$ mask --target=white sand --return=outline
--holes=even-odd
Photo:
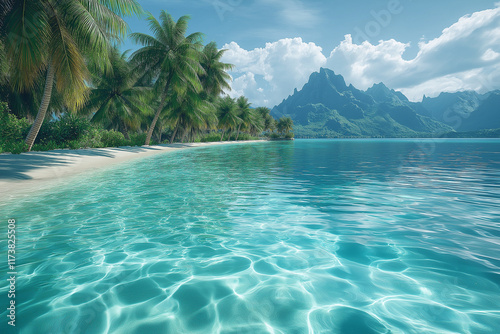
[[[260,141],[242,141],[236,142],[194,143],[150,146],[91,149],[69,150],[58,150],[42,152],[30,152],[17,155],[5,154],[0,155],[0,198],[6,199],[22,194],[29,194],[48,186],[63,181],[69,177],[86,171],[99,169],[127,161],[181,149],[214,145],[251,143]]]

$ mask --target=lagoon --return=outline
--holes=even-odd
[[[495,333],[500,324],[500,140],[362,139],[354,140],[303,140],[203,147],[170,152],[117,165],[107,169],[83,173],[41,193],[1,202],[2,233],[6,233],[8,218],[16,218],[17,240],[16,322],[20,333],[411,333]],[[7,241],[0,239],[0,256],[6,259]],[[1,330],[7,327],[6,312],[1,312]],[[6,300],[7,286],[1,285],[0,298]]]

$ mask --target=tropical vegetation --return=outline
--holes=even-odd
[[[0,102],[0,152],[18,152],[62,148],[77,148],[220,140],[244,140],[274,135],[281,136],[290,133],[291,127],[281,126],[271,117],[269,108],[254,108],[245,96],[232,99],[229,95],[231,77],[228,73],[233,66],[222,61],[225,50],[218,49],[215,42],[203,43],[203,35],[198,32],[187,34],[190,17],[183,16],[176,20],[166,11],[161,12],[158,19],[151,14],[145,14],[136,0],[40,0],[36,1],[8,0],[0,3]],[[151,34],[133,33],[128,36],[138,44],[138,49],[130,54],[119,49],[128,29],[124,16],[140,16],[145,15]]]

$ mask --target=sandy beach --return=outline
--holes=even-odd
[[[150,146],[67,150],[57,150],[42,152],[30,152],[17,155],[11,154],[0,154],[0,191],[4,199],[35,191],[86,171],[106,168],[120,163],[176,150],[198,147],[217,145],[254,143],[263,141],[242,141],[236,142],[191,143]]]

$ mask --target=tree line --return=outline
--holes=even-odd
[[[202,33],[187,34],[189,16],[182,16],[177,21],[166,11],[161,12],[158,19],[143,10],[136,0],[40,0],[36,1],[14,0],[3,0],[0,4],[0,99],[8,103],[8,111],[18,119],[27,117],[29,125],[22,150],[29,151],[47,126],[48,121],[65,117],[66,122],[78,123],[77,118],[85,119],[105,130],[119,132],[126,140],[139,133],[146,146],[153,142],[193,141],[202,137],[216,137],[238,140],[244,135],[256,137],[264,133],[276,137],[284,136],[291,137],[292,119],[273,120],[268,108],[251,108],[251,103],[244,96],[234,99],[224,94],[229,91],[231,77],[228,73],[234,66],[221,61],[225,50],[218,49],[215,41],[204,45]],[[121,52],[119,46],[126,35],[128,27],[123,18],[132,15],[141,16],[145,15],[151,34],[133,33],[128,36],[140,47],[134,52]]]

